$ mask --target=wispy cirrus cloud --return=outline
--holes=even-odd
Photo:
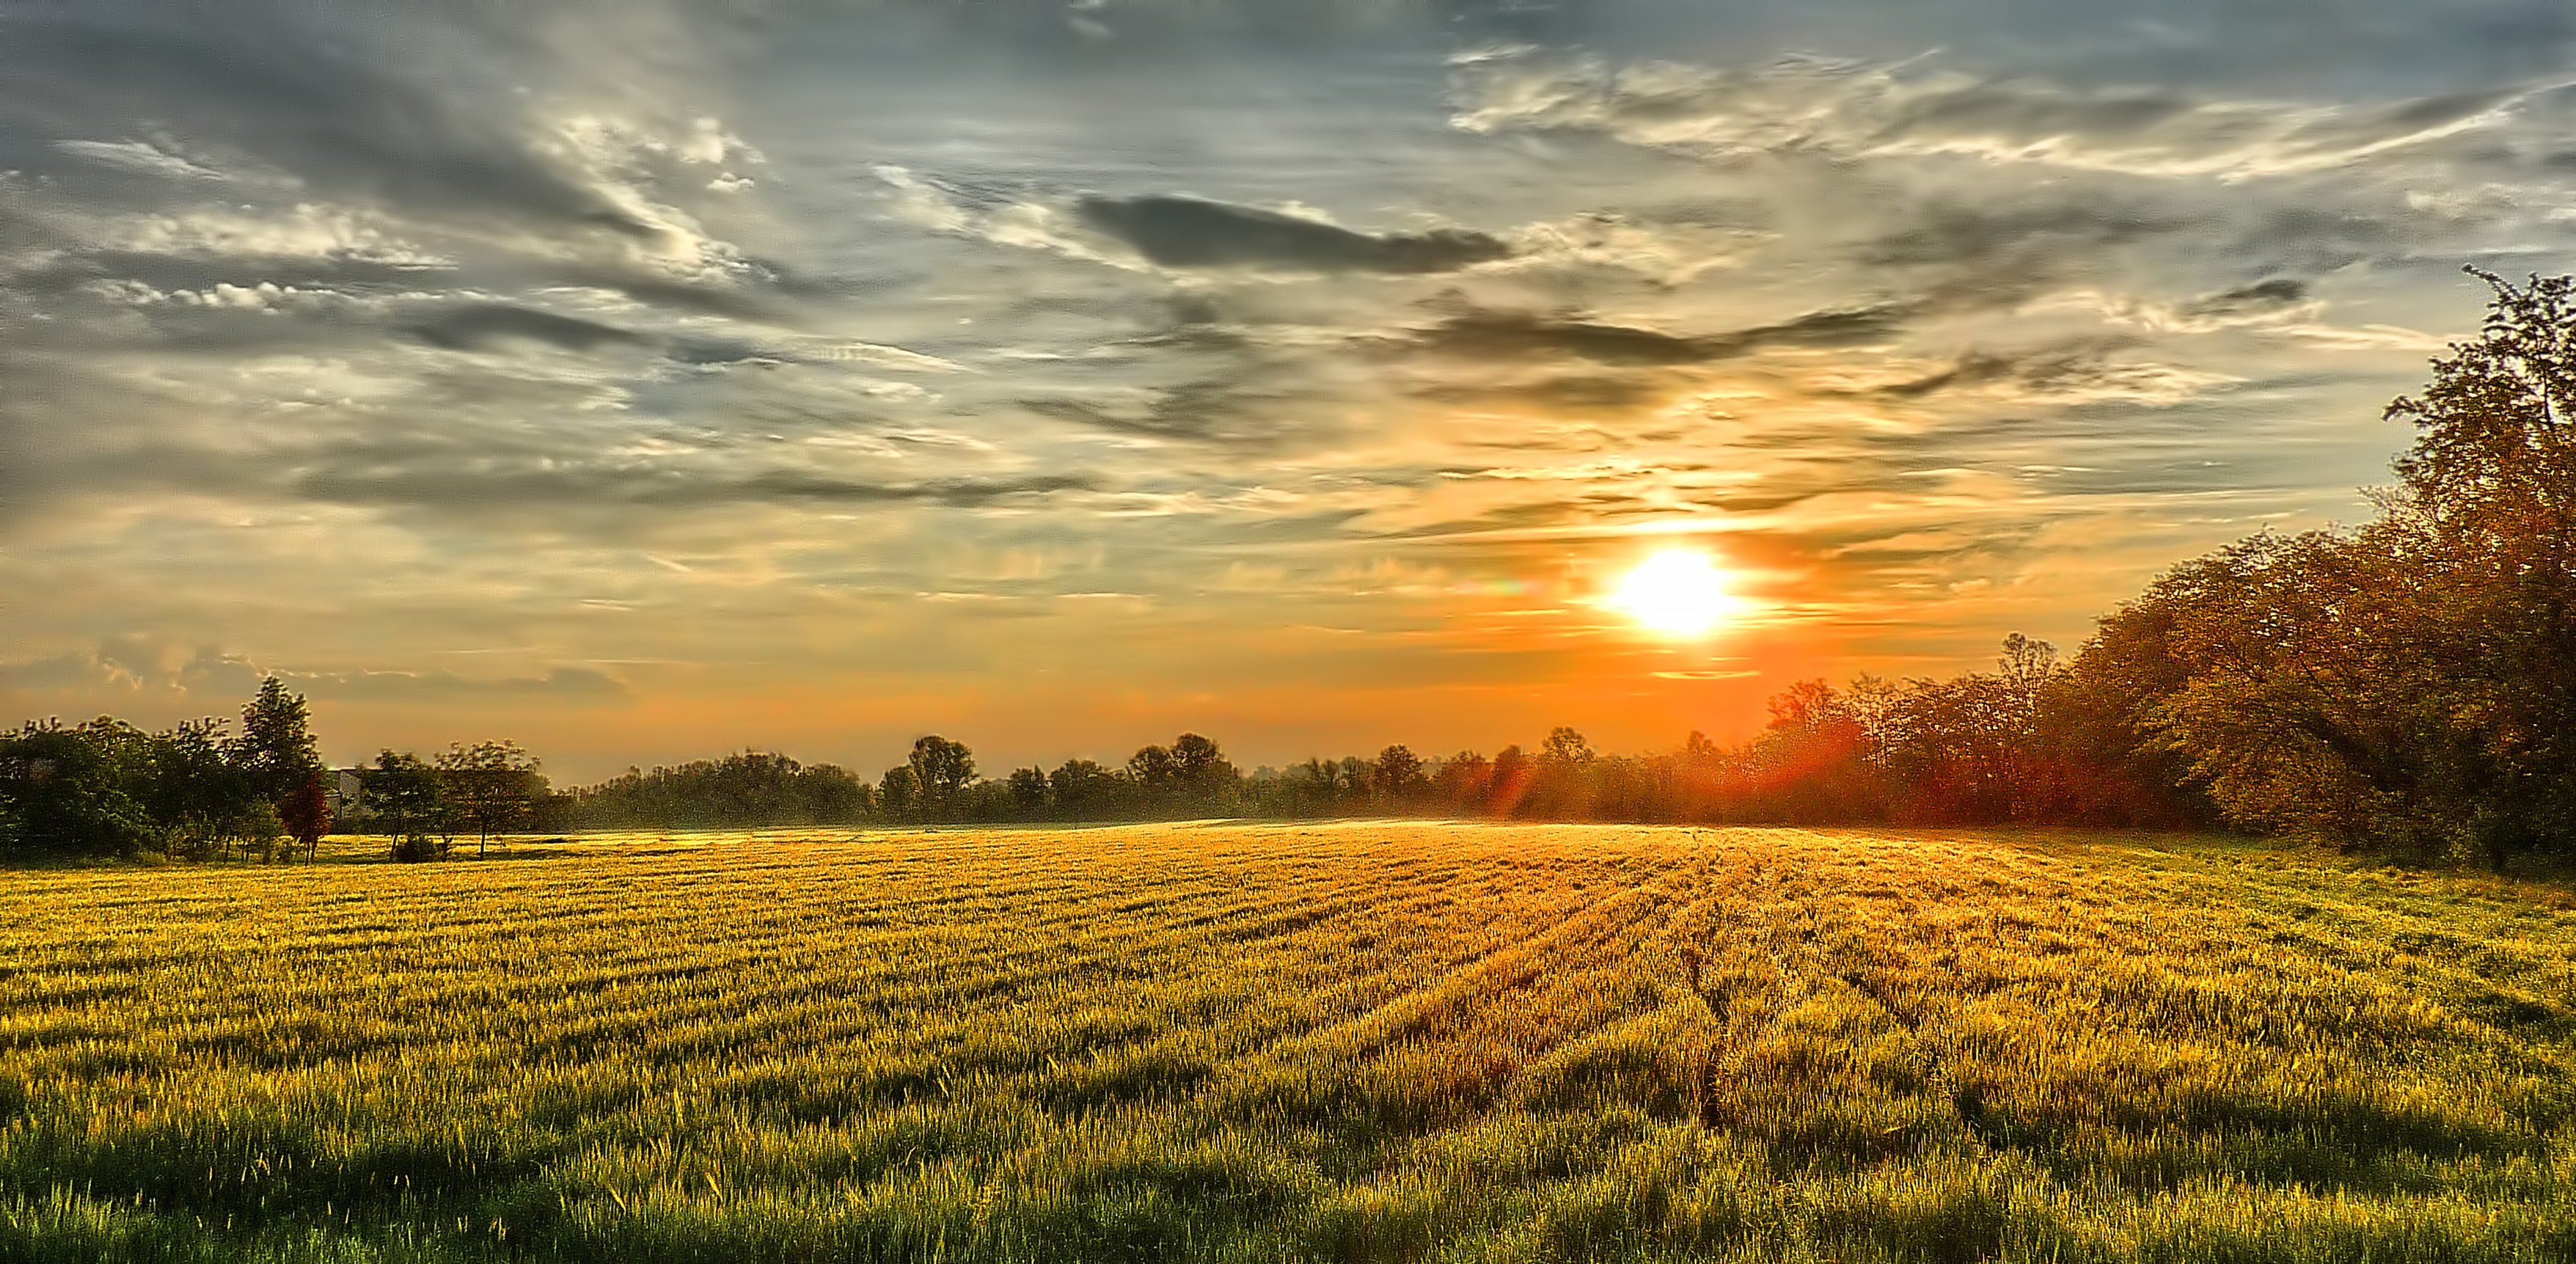
[[[2341,167],[2498,127],[2525,103],[2565,86],[2563,80],[2470,89],[2370,103],[2333,105],[2212,97],[2167,87],[2080,87],[2041,79],[1943,71],[1927,60],[1872,64],[1801,57],[1750,69],[1510,55],[1477,58],[1461,66],[1456,123],[1472,131],[1547,130],[1589,131],[1714,157],[1765,152],[1812,152],[1849,159],[1946,156],[2141,175],[2235,180],[2299,174]]]

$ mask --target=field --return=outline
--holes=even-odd
[[[2422,874],[2217,842],[2146,837],[1367,824],[618,839],[515,849],[512,859],[402,867],[327,856],[324,864],[0,872],[0,1259],[570,1260],[2576,1260],[2576,904],[2564,888]]]

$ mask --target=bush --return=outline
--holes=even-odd
[[[450,847],[446,840],[418,834],[396,836],[391,848],[392,858],[399,862],[413,863],[445,860],[450,854]]]

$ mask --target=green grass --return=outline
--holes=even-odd
[[[2576,903],[2563,888],[2392,870],[2214,842],[2120,836],[1339,824],[927,832],[826,839],[632,836],[435,866],[338,864],[0,872],[0,1259],[366,1260],[2478,1260],[2576,1260]]]

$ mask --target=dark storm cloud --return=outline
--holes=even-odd
[[[1499,238],[1468,230],[1444,229],[1415,234],[1372,235],[1317,221],[1264,210],[1182,196],[1096,197],[1081,198],[1074,209],[1085,223],[1129,245],[1154,264],[1176,268],[1273,267],[1322,272],[1431,273],[1450,271],[1507,257],[1511,249]]]
[[[598,322],[504,303],[478,303],[451,308],[407,327],[409,332],[423,343],[451,350],[479,349],[515,341],[535,342],[582,353],[608,345],[631,345],[643,340],[632,331]]]

